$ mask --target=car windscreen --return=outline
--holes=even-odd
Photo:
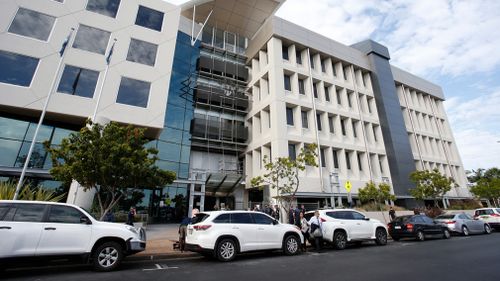
[[[199,213],[195,215],[196,216],[192,218],[191,223],[192,224],[194,224],[202,222],[208,218],[209,216],[209,214],[201,213]]]
[[[452,219],[456,216],[454,215],[441,215],[437,217],[435,218],[437,219]]]

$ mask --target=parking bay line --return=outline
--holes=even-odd
[[[168,265],[160,264],[155,264],[156,268],[148,269],[143,269],[143,271],[151,271],[166,270],[173,269],[177,269],[180,267],[169,267]]]

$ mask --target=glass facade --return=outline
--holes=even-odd
[[[94,95],[98,78],[99,76],[99,72],[78,67],[66,65],[63,72],[57,91],[61,93],[79,96],[83,97],[92,98]]]
[[[120,4],[120,0],[88,0],[87,6],[86,8],[87,10],[107,16],[115,18]]]
[[[0,67],[0,83],[3,83],[21,86],[28,87],[30,86],[39,62],[39,59],[27,56],[17,54],[0,50],[0,65],[3,67]]]
[[[161,12],[143,6],[139,6],[139,8],[135,24],[141,26],[151,29],[159,31],[163,30],[162,29],[164,14]]]
[[[20,35],[45,41],[47,41],[48,37],[49,37],[55,21],[54,17],[30,10],[22,8],[20,8],[17,13],[9,29],[9,32]]]

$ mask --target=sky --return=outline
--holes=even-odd
[[[417,75],[442,87],[446,100],[444,104],[462,161],[466,170],[482,168],[500,167],[500,1],[495,0],[310,0],[287,0],[277,12],[277,16],[316,32],[344,44],[349,45],[369,38],[388,47],[391,55],[391,64]],[[185,0],[165,0],[178,5]]]

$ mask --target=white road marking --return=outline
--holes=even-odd
[[[155,264],[155,268],[147,269],[143,269],[143,271],[149,271],[166,270],[173,269],[177,269],[180,267],[169,267],[168,265],[160,264]]]

